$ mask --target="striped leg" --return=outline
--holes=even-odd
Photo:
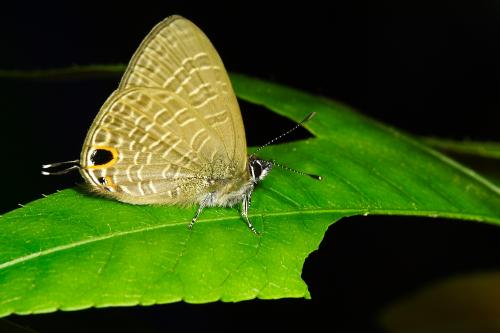
[[[201,201],[199,206],[191,222],[189,223],[188,228],[189,229],[191,230],[193,227],[198,218],[202,211],[208,204],[211,200],[213,200],[214,193],[210,193]]]
[[[251,202],[251,199],[252,191],[249,191],[243,195],[242,208],[241,214],[247,224],[249,228],[254,234],[259,235],[261,234],[256,230],[251,222],[248,217],[248,210],[250,206]]]

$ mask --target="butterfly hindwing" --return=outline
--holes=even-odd
[[[184,203],[197,202],[199,196],[205,195],[210,184],[207,180],[214,177],[212,166],[222,161],[226,161],[218,171],[217,178],[233,178],[236,167],[225,151],[220,149],[223,140],[207,123],[206,116],[197,112],[188,104],[176,95],[162,89],[154,88],[130,88],[125,90],[115,92],[104,105],[90,129],[82,151],[82,159],[87,167],[83,172],[91,182],[99,186],[121,201],[147,203]],[[95,157],[96,150],[111,150],[110,160],[102,164],[96,164]]]

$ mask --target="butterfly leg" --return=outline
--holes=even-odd
[[[242,209],[241,214],[247,224],[249,228],[254,234],[259,235],[261,234],[256,230],[248,217],[248,210],[250,206],[251,202],[251,199],[252,191],[249,191],[244,194],[243,193]]]
[[[191,230],[193,227],[198,218],[202,211],[214,198],[214,193],[209,193],[200,203],[200,204],[191,222],[189,223],[188,228]]]

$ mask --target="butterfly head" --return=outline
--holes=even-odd
[[[271,161],[264,160],[259,158],[252,154],[249,158],[249,162],[248,166],[251,179],[254,184],[256,184],[265,178],[267,175],[271,170],[273,166],[273,162]]]

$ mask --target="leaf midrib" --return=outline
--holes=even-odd
[[[281,212],[268,212],[249,215],[250,217],[263,216],[285,216],[309,214],[337,214],[341,217],[346,217],[354,215],[407,215],[427,217],[434,217],[480,221],[485,221],[500,224],[500,219],[493,217],[483,215],[459,213],[446,211],[431,210],[427,211],[421,210],[376,209],[307,209]],[[172,227],[182,225],[187,226],[184,220],[183,222],[160,224],[152,226],[144,226],[133,230],[114,232],[112,233],[62,245],[29,254],[0,264],[0,270],[8,268],[27,261],[55,253],[62,251],[69,250],[81,246],[117,237],[127,236],[131,234],[156,230],[168,227]],[[239,217],[232,216],[230,217],[222,217],[203,219],[203,222],[212,222],[232,220],[239,220]]]

